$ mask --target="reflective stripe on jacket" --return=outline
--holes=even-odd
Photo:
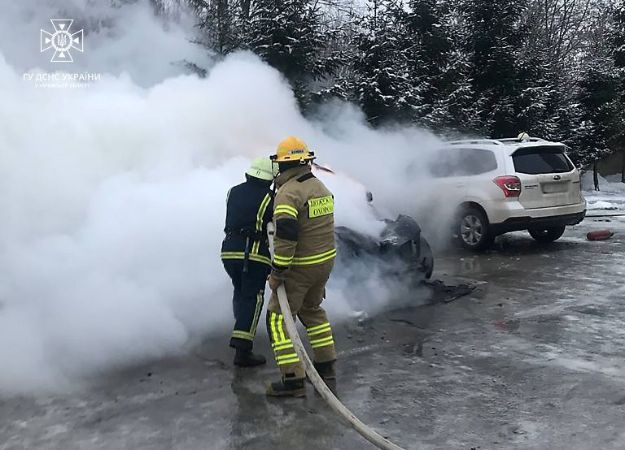
[[[221,259],[244,259],[244,255],[246,243],[246,237],[250,236],[250,249],[249,260],[271,265],[271,260],[267,238],[267,224],[271,221],[273,206],[273,195],[268,183],[250,177],[246,182],[233,187],[228,193],[225,229],[226,236],[222,244],[221,253]]]
[[[332,194],[321,181],[312,174],[310,165],[290,169],[279,175],[275,182],[278,188],[274,202],[274,219],[275,229],[273,267],[278,270],[287,268],[292,265],[301,266],[319,264],[333,259],[336,255],[334,228],[334,199]]]

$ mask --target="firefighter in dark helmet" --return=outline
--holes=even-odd
[[[300,138],[291,136],[282,141],[272,159],[279,167],[279,174],[275,181],[277,189],[273,214],[275,226],[274,253],[269,284],[273,292],[267,310],[267,325],[277,364],[281,370],[282,378],[268,387],[267,396],[305,396],[304,378],[305,372],[286,329],[275,290],[284,282],[291,312],[298,317],[306,329],[307,335],[314,353],[314,363],[317,370],[329,387],[333,390],[335,377],[334,363],[336,355],[332,330],[325,311],[321,306],[325,293],[325,286],[332,270],[336,254],[334,228],[334,199],[332,194],[320,180],[315,177],[311,170],[311,165],[314,155]]]
[[[236,350],[233,364],[243,367],[257,366],[266,363],[265,357],[252,353],[253,342],[264,301],[264,292],[266,281],[271,269],[271,262],[267,236],[267,225],[271,220],[273,212],[273,193],[270,188],[274,178],[273,165],[269,158],[259,158],[254,160],[246,173],[246,182],[233,187],[228,191],[225,230],[226,235],[222,243],[221,258],[226,271],[231,279],[234,288],[233,305],[235,323],[229,344]]]

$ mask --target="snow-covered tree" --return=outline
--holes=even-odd
[[[404,52],[409,71],[410,81],[413,86],[413,96],[418,99],[418,103],[414,105],[414,117],[418,123],[431,127],[437,127],[433,116],[435,107],[446,93],[445,78],[445,70],[448,65],[448,59],[452,44],[441,22],[439,6],[436,0],[409,0],[407,7],[408,11],[402,15],[405,31],[409,37],[404,43],[405,48]]]
[[[621,180],[625,184],[625,0],[621,0],[613,6],[612,15],[612,26],[609,35],[609,51],[618,79],[618,86],[617,101],[618,105],[614,108],[617,115],[614,119],[616,123],[613,139],[615,150],[620,150],[622,155]]]
[[[360,105],[373,127],[391,121],[411,122],[446,134],[465,134],[498,137],[513,136],[522,131],[569,144],[578,163],[587,164],[609,152],[625,149],[625,0],[369,0],[366,4],[349,0],[170,0],[190,3],[197,13],[211,49],[222,55],[240,49],[250,49],[283,73],[292,85],[303,111],[315,104],[335,97]]]
[[[325,74],[327,67],[326,63],[319,58],[326,44],[322,28],[320,12],[318,4],[305,0],[256,0],[251,6],[249,18],[244,25],[244,47],[248,48],[265,60],[268,64],[277,69],[289,80],[301,105],[305,106],[309,99],[309,83]]]
[[[360,24],[361,29],[356,39],[357,51],[353,64],[354,70],[353,80],[348,83],[355,99],[362,108],[369,121],[374,124],[390,120],[410,120],[414,105],[419,101],[414,98],[410,70],[406,53],[406,43],[409,38],[404,27],[405,12],[401,3],[394,0],[374,0],[369,6],[368,12]]]
[[[609,44],[615,67],[619,70],[625,69],[625,0],[621,0],[616,4],[614,6],[612,12],[612,17],[613,23],[609,35]]]
[[[584,167],[612,153],[611,144],[615,134],[618,123],[616,119],[619,115],[618,91],[619,81],[609,58],[598,58],[587,62],[579,84],[580,125],[572,132],[572,138],[574,143],[572,156],[578,165]]]
[[[475,101],[476,97],[472,77],[472,64],[471,55],[465,49],[468,31],[462,20],[463,12],[455,0],[439,0],[435,3],[430,2],[426,10],[431,16],[431,33],[426,29],[425,38],[419,40],[421,46],[434,42],[434,46],[438,53],[424,52],[418,49],[419,45],[415,43],[417,49],[424,57],[425,64],[433,67],[426,76],[433,80],[424,86],[433,85],[435,95],[430,98],[430,104],[425,107],[430,109],[428,115],[420,119],[419,123],[426,125],[436,131],[449,135],[484,134],[488,133],[481,121]]]
[[[517,64],[520,51],[523,47],[526,31],[523,26],[523,19],[527,4],[527,0],[461,0],[461,5],[466,33],[465,47],[470,56],[471,66],[471,77],[482,122],[493,137],[499,137],[515,135],[520,131],[517,122],[517,101],[523,90],[523,86],[519,79],[521,74]]]

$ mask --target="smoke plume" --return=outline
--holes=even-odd
[[[227,188],[242,181],[245,169],[253,157],[270,154],[279,140],[290,134],[302,136],[316,150],[320,161],[336,170],[338,175],[323,177],[337,197],[337,223],[375,236],[382,226],[365,200],[365,190],[372,190],[379,213],[391,217],[401,212],[413,215],[418,203],[417,187],[424,161],[439,142],[432,136],[415,128],[372,130],[352,105],[336,104],[323,107],[315,121],[302,118],[290,88],[280,74],[249,53],[234,54],[217,63],[193,41],[192,28],[183,14],[172,23],[155,16],[146,0],[128,4],[71,0],[67,2],[39,1],[5,2],[0,20],[0,324],[0,396],[62,388],[86,376],[115,367],[180,351],[191,338],[231,327],[231,287],[219,260]],[[38,51],[39,28],[50,27],[49,19],[66,14],[85,30],[85,50],[70,68],[49,63],[50,55]],[[38,87],[23,75],[61,71],[102,73],[101,79],[81,88]],[[338,319],[354,309],[381,309],[389,297],[383,288],[359,305],[349,304],[341,292],[343,284],[339,278],[330,287],[328,306]],[[184,60],[208,69],[205,79],[185,72]]]

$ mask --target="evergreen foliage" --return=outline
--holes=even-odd
[[[511,137],[524,130],[531,135],[564,142],[571,147],[571,154],[579,165],[587,165],[614,151],[625,151],[625,0],[367,0],[366,7],[351,0],[187,0],[196,10],[209,47],[219,55],[242,49],[251,50],[281,72],[291,84],[303,111],[311,110],[316,104],[334,98],[357,103],[373,127],[393,122],[411,123],[447,135],[472,135],[488,137]]]

